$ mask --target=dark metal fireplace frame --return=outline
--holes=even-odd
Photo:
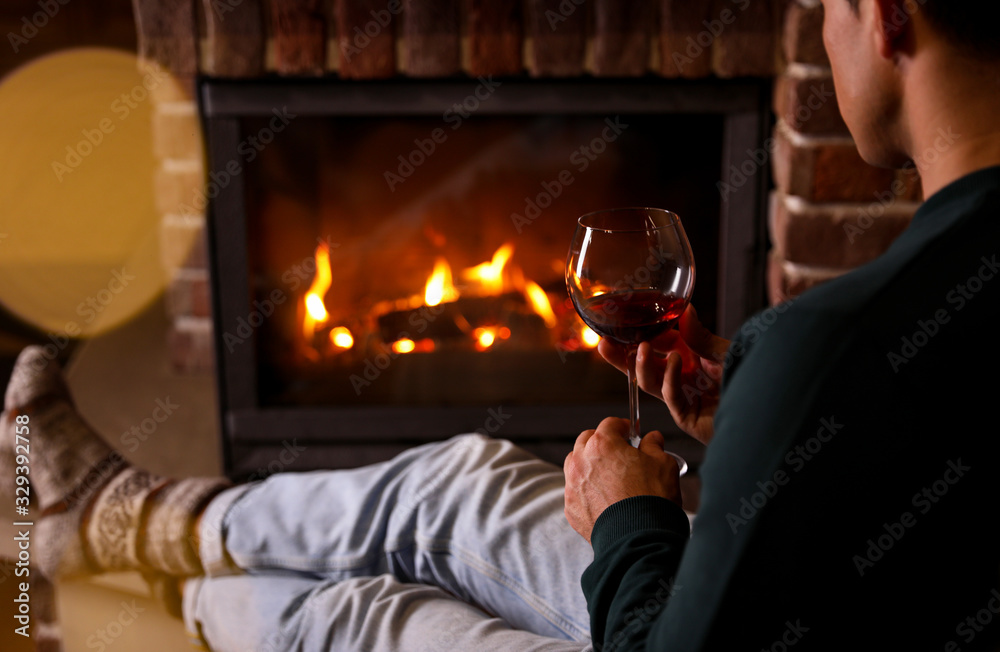
[[[256,348],[249,342],[228,352],[222,334],[236,332],[239,318],[247,316],[251,301],[245,289],[250,287],[244,177],[236,174],[209,202],[209,238],[215,342],[225,472],[235,479],[277,470],[274,460],[281,460],[280,470],[351,467],[385,459],[410,446],[482,428],[492,405],[465,407],[382,407],[266,408],[259,405]],[[751,152],[761,148],[771,125],[770,84],[762,81],[612,81],[590,80],[563,81],[503,80],[503,90],[481,106],[476,115],[561,114],[714,114],[721,117],[724,127],[721,180],[734,164],[738,169]],[[274,107],[287,107],[292,114],[308,116],[433,116],[476,89],[476,80],[366,82],[259,80],[248,82],[202,79],[199,96],[211,172],[223,174],[228,161],[239,160],[240,118],[270,116]],[[765,305],[767,165],[758,165],[746,182],[723,198],[720,212],[717,329],[731,335],[745,318]],[[560,464],[577,433],[624,409],[620,403],[564,406],[518,406],[514,417],[497,434]],[[696,467],[701,450],[676,431],[666,430],[667,437]],[[643,404],[645,423],[672,424],[668,411],[648,400]],[[301,455],[289,453],[292,440],[307,451]]]

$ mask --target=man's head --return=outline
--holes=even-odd
[[[908,16],[920,10],[932,26],[957,47],[962,48],[971,56],[987,59],[1000,60],[1000,39],[997,34],[997,28],[1000,23],[1000,4],[994,0],[969,0],[962,2],[955,0],[909,0],[902,4],[901,10]],[[846,0],[858,16],[859,16],[861,0]]]
[[[824,41],[831,60],[841,110],[864,158],[872,164],[897,168],[911,158],[913,145],[907,113],[912,120],[913,104],[933,90],[930,86],[942,80],[932,75],[944,72],[956,75],[988,65],[1000,66],[1000,40],[995,31],[1000,25],[1000,1],[990,0],[823,0],[826,14]]]

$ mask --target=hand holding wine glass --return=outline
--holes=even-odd
[[[679,319],[678,329],[665,332],[648,344],[640,344],[637,355],[636,370],[639,387],[647,393],[661,400],[667,405],[676,424],[687,434],[707,445],[714,434],[714,416],[718,406],[725,358],[730,342],[714,334],[702,325],[693,306],[689,305]],[[625,347],[605,338],[597,349],[608,362],[627,374],[627,359]]]
[[[695,280],[695,266],[689,243],[679,217],[666,210],[651,208],[623,208],[590,213],[579,218],[567,261],[566,272],[567,288],[576,309],[585,323],[601,336],[624,346],[629,385],[630,442],[636,447],[641,437],[638,407],[638,388],[636,370],[636,355],[639,344],[656,338],[674,325],[689,303]]]

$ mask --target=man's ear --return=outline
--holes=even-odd
[[[902,52],[908,52],[912,44],[913,34],[913,19],[912,12],[917,6],[913,0],[873,0],[877,43],[879,54],[886,58],[891,58]]]

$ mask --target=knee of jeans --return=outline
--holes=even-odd
[[[468,456],[470,453],[483,451],[492,443],[497,443],[490,436],[476,432],[455,435],[444,442],[444,452],[449,455],[453,455],[458,454],[462,456]]]
[[[476,431],[453,436],[447,442],[454,445],[472,445],[478,443],[484,443],[490,441],[491,437],[487,434]]]
[[[473,432],[452,437],[447,443],[450,451],[461,451],[464,457],[502,458],[513,462],[517,461],[538,460],[536,456],[524,449],[509,440],[480,432]]]

